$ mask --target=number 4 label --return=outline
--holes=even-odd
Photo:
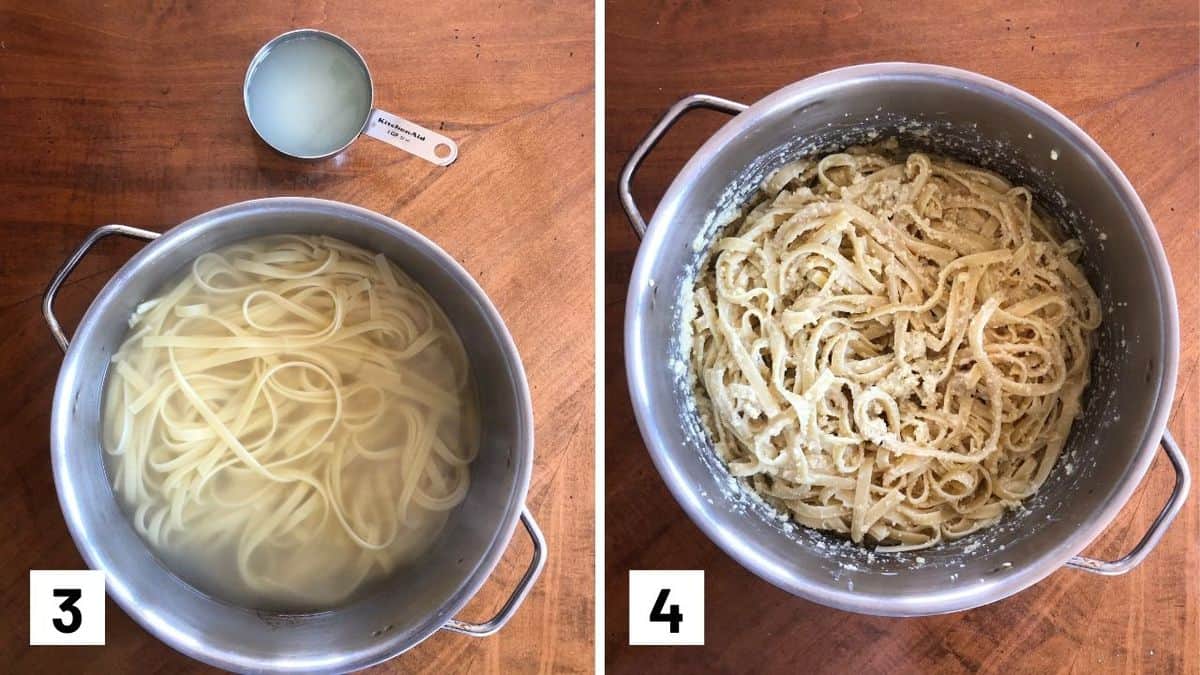
[[[704,574],[702,570],[631,570],[629,597],[629,645],[704,645]]]
[[[86,570],[58,571],[30,570],[30,645],[105,645],[105,578],[103,572]]]

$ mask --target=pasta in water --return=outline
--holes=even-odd
[[[684,323],[699,414],[728,469],[768,502],[802,525],[843,534],[880,552],[921,549],[989,527],[1041,487],[1062,451],[1088,381],[1093,332],[1102,321],[1099,302],[1076,262],[1081,243],[1062,239],[1053,222],[1036,208],[1031,192],[985,170],[917,152],[903,153],[893,142],[789,163],[769,176],[757,198],[718,238],[698,273]]]
[[[113,487],[138,532],[170,567],[196,587],[222,599],[258,609],[320,610],[350,599],[358,589],[425,552],[466,492],[478,442],[476,400],[463,344],[436,303],[388,259],[325,236],[272,236],[247,241],[198,257],[182,278],[136,309],[128,336],[112,360],[105,392],[103,443]]]

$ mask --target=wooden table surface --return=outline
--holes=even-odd
[[[594,137],[593,4],[585,0],[551,3],[397,2],[379,3],[264,0],[252,3],[39,2],[3,4],[0,14],[0,378],[0,433],[7,458],[0,474],[0,609],[0,663],[24,672],[198,671],[205,668],[164,646],[108,601],[106,647],[28,647],[28,570],[83,568],[56,500],[48,449],[51,394],[62,357],[39,313],[42,292],[55,270],[91,229],[113,221],[160,231],[210,208],[274,194],[315,196],[354,203],[406,222],[442,246],[474,275],[500,310],[518,345],[530,382],[535,412],[537,452],[528,503],[549,540],[548,564],[533,592],[507,627],[484,640],[440,631],[415,649],[379,667],[378,671],[590,672],[593,662]],[[241,86],[246,66],[260,45],[278,33],[312,26],[342,35],[364,55],[373,73],[377,105],[454,137],[462,151],[457,163],[444,170],[367,137],[333,159],[309,163],[278,156],[255,137],[242,109]],[[72,327],[98,289],[137,246],[108,240],[87,258],[61,295],[59,312]],[[532,550],[520,527],[504,560],[463,615],[477,621],[491,615],[510,592]]]
[[[1049,3],[1036,7],[1017,2],[882,2],[740,3],[619,0],[607,2],[606,73],[606,538],[606,658],[610,672],[1045,672],[1200,672],[1200,481],[1194,482],[1190,501],[1152,555],[1132,573],[1112,579],[1064,569],[1014,597],[977,610],[930,618],[897,620],[842,613],[795,598],[746,571],[704,537],[669,494],[646,453],[632,415],[624,377],[621,332],[625,293],[637,246],[615,196],[615,177],[630,151],[667,107],[681,96],[699,91],[751,103],[783,85],[837,66],[891,60],[932,62],[967,68],[1008,82],[1041,98],[1080,124],[1120,165],[1144,199],[1171,261],[1180,306],[1182,347],[1179,383],[1169,427],[1186,451],[1194,471],[1200,470],[1200,421],[1196,374],[1200,358],[1198,186],[1198,26],[1196,1]],[[629,569],[702,569],[706,570],[706,647],[628,647],[627,642],[627,575]],[[689,116],[655,149],[637,178],[635,193],[647,214],[691,154],[725,119],[704,111]],[[1162,453],[1117,521],[1087,551],[1110,559],[1134,545],[1169,494],[1173,475]]]

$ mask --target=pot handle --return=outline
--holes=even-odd
[[[672,126],[687,112],[693,109],[700,108],[713,110],[735,116],[747,109],[748,105],[705,94],[693,94],[682,99],[671,106],[635,149],[621,171],[618,183],[618,190],[621,203],[632,226],[639,239],[644,237],[647,225],[631,193],[631,184],[633,176],[645,158]]]
[[[475,637],[486,637],[498,632],[512,617],[530,591],[534,583],[544,567],[546,543],[541,530],[526,506],[522,511],[520,519],[533,544],[533,557],[525,573],[512,594],[495,616],[483,623],[475,623],[452,619],[442,628]]]
[[[1172,463],[1176,476],[1175,484],[1170,498],[1150,527],[1148,531],[1129,553],[1116,561],[1105,561],[1077,555],[1071,558],[1067,563],[1068,567],[1104,575],[1119,575],[1130,571],[1145,559],[1161,539],[1170,524],[1182,508],[1188,494],[1191,480],[1186,458],[1169,432],[1165,431],[1161,442],[1161,446]]]
[[[149,241],[156,239],[160,234],[155,232],[118,224],[109,224],[93,230],[60,268],[49,284],[44,294],[42,305],[43,314],[51,332],[61,349],[66,352],[69,345],[69,340],[53,312],[53,304],[58,292],[68,277],[89,250],[100,240],[111,235],[119,235]]]

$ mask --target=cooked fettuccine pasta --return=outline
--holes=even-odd
[[[139,533],[173,570],[206,592],[254,608],[321,609],[345,600],[364,585],[424,552],[468,489],[469,465],[477,453],[476,402],[464,347],[444,314],[428,294],[387,259],[329,236],[275,236],[250,240],[198,257],[182,278],[136,309],[127,338],[113,358],[105,394],[103,442],[113,487]]]
[[[1076,262],[1081,243],[1061,236],[1053,222],[1036,208],[1031,192],[985,170],[917,152],[901,154],[892,143],[788,163],[768,177],[754,203],[719,236],[697,275],[685,318],[698,409],[718,452],[731,473],[801,525],[840,533],[882,551],[921,549],[990,526],[1040,488],[1062,451],[1088,381],[1093,332],[1101,322],[1100,304]]]

